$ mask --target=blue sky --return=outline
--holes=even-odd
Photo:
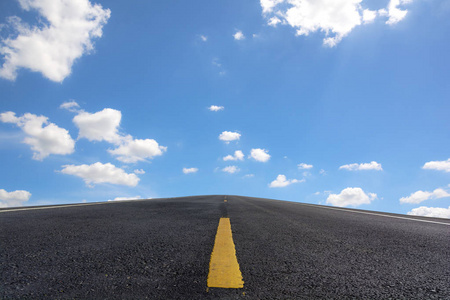
[[[166,197],[207,194],[234,194],[383,211],[450,218],[450,79],[450,5],[447,1],[403,0],[372,1],[362,0],[293,1],[281,0],[244,1],[143,1],[131,4],[120,1],[21,0],[0,2],[0,96],[0,159],[3,171],[0,175],[0,203],[1,207],[102,201],[118,199]]]

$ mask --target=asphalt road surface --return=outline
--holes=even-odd
[[[342,209],[282,201],[233,196],[199,196],[192,197],[122,202],[112,202],[89,205],[59,206],[0,210],[0,299],[199,299],[439,299],[450,299],[450,220],[425,218]],[[219,221],[223,217],[229,218],[238,262],[244,284],[242,289],[208,288],[207,281],[211,257]]]

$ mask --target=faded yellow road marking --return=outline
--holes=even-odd
[[[208,287],[223,288],[243,288],[244,282],[239,267],[236,255],[235,246],[232,238],[232,234],[230,220],[229,218],[222,218],[220,219],[210,263],[208,278],[207,283]]]

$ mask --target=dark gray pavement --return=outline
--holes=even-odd
[[[450,299],[450,225],[450,220],[441,219],[413,218],[439,222],[430,223],[394,217],[409,217],[390,214],[393,218],[291,202],[233,196],[228,196],[225,204],[223,196],[200,196],[194,197],[106,203],[102,204],[31,210],[10,211],[0,210],[0,299],[200,299]],[[244,281],[244,288],[235,290],[206,288],[210,257],[219,220],[223,215],[230,218],[237,255]]]

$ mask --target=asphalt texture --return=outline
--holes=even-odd
[[[0,210],[0,299],[277,299],[450,299],[450,225],[450,220],[413,217],[388,214],[393,217],[381,216],[291,202],[235,196],[217,196],[198,196],[181,198],[157,199],[28,210]],[[230,217],[237,257],[244,282],[244,289],[206,288],[209,264],[220,217]],[[426,220],[438,223],[420,222]]]

